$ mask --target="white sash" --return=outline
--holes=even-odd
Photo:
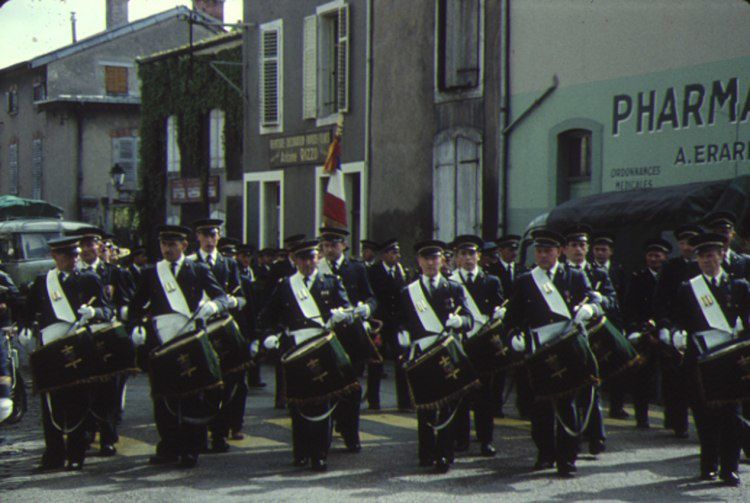
[[[57,322],[49,325],[41,330],[42,345],[48,344],[60,338],[69,333],[70,330],[74,323],[64,322]]]
[[[70,323],[76,322],[77,318],[70,304],[60,283],[57,269],[52,269],[47,273],[46,282],[47,292],[54,312],[57,319]]]
[[[474,324],[471,330],[467,334],[468,338],[474,335],[485,325],[489,318],[481,312],[466,285],[463,278],[458,270],[451,275],[451,279],[457,282],[462,286],[466,300],[467,306],[474,319]]]
[[[167,260],[160,260],[156,266],[157,274],[162,287],[172,310],[190,318],[192,315],[184,295],[171,270]]]
[[[333,271],[332,270],[329,265],[328,261],[325,259],[319,261],[318,265],[317,266],[320,273],[334,275]]]
[[[291,290],[300,309],[305,317],[318,324],[323,326],[324,324],[319,308],[315,300],[312,296],[308,288],[304,283],[302,274],[299,271],[289,278]]]
[[[290,331],[289,335],[294,339],[295,346],[299,346],[311,339],[319,336],[325,333],[324,331],[319,328],[302,328],[294,331]]]
[[[189,317],[180,313],[167,313],[169,314],[158,315],[154,317],[157,335],[162,345],[165,344],[182,333],[187,333],[195,329],[194,321],[186,326]]]
[[[532,270],[531,274],[534,281],[543,298],[552,312],[570,320],[571,315],[567,306],[564,300],[551,279],[546,274],[546,272],[537,266]]]
[[[691,287],[701,309],[704,317],[710,327],[714,329],[723,331],[731,334],[732,330],[719,304],[716,300],[707,283],[702,273],[690,280]]]
[[[444,327],[431,305],[425,296],[422,288],[420,284],[419,278],[408,286],[408,291],[412,302],[418,317],[424,329],[428,332],[438,334],[444,332]]]
[[[695,333],[695,336],[702,337],[704,342],[705,342],[706,346],[709,351],[713,348],[722,344],[729,342],[733,339],[733,334],[726,332],[722,330],[717,330],[712,330],[703,331]]]
[[[561,335],[562,329],[570,322],[564,321],[544,325],[531,330],[537,337],[540,345],[543,345]]]

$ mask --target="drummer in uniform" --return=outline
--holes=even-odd
[[[379,245],[377,242],[370,240],[360,240],[361,248],[361,259],[363,264],[369,269],[376,264],[377,253],[379,249]]]
[[[397,406],[399,410],[404,411],[412,410],[411,399],[408,390],[405,373],[399,362],[399,358],[408,345],[402,348],[398,337],[401,318],[401,291],[408,281],[408,275],[401,263],[400,245],[396,237],[384,241],[379,251],[380,261],[368,270],[369,279],[377,302],[377,308],[372,317],[384,322],[380,332],[383,345],[393,358],[395,363],[395,379]],[[380,385],[382,374],[382,363],[380,371],[368,372],[367,390],[368,394],[367,398],[370,409],[380,410]],[[370,365],[370,369],[376,369],[376,365]]]
[[[286,330],[282,335],[270,335],[263,343],[268,349],[277,348],[284,352],[299,346],[319,334],[322,329],[330,329],[335,324],[350,320],[351,314],[340,309],[349,307],[349,301],[342,282],[338,277],[323,273],[318,268],[319,257],[317,240],[297,241],[290,251],[298,272],[281,282],[259,316],[260,326],[269,331],[276,332],[280,329]],[[309,464],[314,471],[327,471],[327,457],[330,440],[331,422],[325,411],[330,408],[328,403],[312,405],[290,405],[289,410],[292,422],[293,464],[299,467]],[[307,419],[312,416],[319,420]]]
[[[247,337],[250,332],[242,312],[247,303],[242,287],[239,266],[235,260],[220,253],[218,247],[221,237],[221,228],[223,221],[219,219],[202,219],[193,223],[199,246],[197,251],[186,258],[198,263],[206,264],[214,277],[227,295],[229,312],[238,325],[243,336]],[[225,396],[222,402],[221,410],[208,427],[211,433],[211,452],[221,453],[229,451],[229,445],[226,441],[230,434],[230,430],[236,433],[240,433],[243,423],[247,393],[246,374],[244,370],[223,376]]]
[[[239,266],[240,277],[245,298],[247,302],[246,306],[241,310],[249,331],[246,337],[250,342],[253,354],[257,354],[260,342],[257,336],[256,323],[259,304],[256,277],[252,265],[252,259],[255,248],[251,244],[243,243],[236,246],[236,259]],[[267,384],[261,380],[261,365],[260,361],[256,359],[255,364],[248,369],[247,383],[249,387],[256,388],[263,388]]]
[[[686,341],[680,332],[673,335],[671,342],[678,348],[686,346],[686,368],[695,370],[699,356],[740,337],[744,337],[744,327],[750,326],[750,284],[744,279],[731,277],[722,267],[725,256],[726,236],[714,233],[706,233],[693,237],[690,241],[696,255],[700,273],[679,287],[675,301],[675,323],[687,333]],[[700,457],[701,479],[706,480],[716,480],[717,474],[726,485],[735,486],[740,484],[738,468],[740,450],[741,428],[738,404],[732,403],[714,407],[707,406],[702,402],[697,389],[691,389],[691,405],[700,443]]]
[[[577,269],[566,267],[559,262],[564,238],[554,231],[540,229],[533,232],[536,267],[518,277],[508,304],[505,322],[508,330],[515,328],[525,331],[524,335],[514,335],[510,342],[515,350],[531,353],[548,341],[554,340],[571,323],[584,323],[595,316],[603,313],[598,296],[593,290],[585,273]],[[578,437],[569,434],[560,422],[564,422],[569,429],[576,430],[579,422],[574,397],[565,397],[556,400],[554,404],[550,401],[533,401],[531,415],[532,437],[537,447],[538,453],[534,469],[539,470],[553,467],[556,463],[559,476],[570,477],[576,470],[575,463],[578,450]]]
[[[654,307],[654,297],[658,281],[664,264],[673,247],[666,239],[654,238],[646,241],[644,248],[646,266],[632,274],[622,305],[626,331],[628,332],[628,340],[637,347],[645,362],[632,373],[632,386],[636,423],[637,429],[646,429],[650,428],[648,412],[650,400],[655,396],[659,357],[658,340],[650,334],[655,328],[654,322],[657,318]]]
[[[408,330],[414,352],[423,351],[433,343],[439,335],[448,330],[463,332],[470,330],[473,326],[473,320],[461,285],[443,276],[440,271],[446,246],[441,240],[425,240],[414,244],[420,273],[416,280],[403,289],[401,294],[402,314],[402,327]],[[454,438],[453,425],[448,425],[436,433],[432,426],[438,422],[445,423],[448,410],[442,410],[441,415],[431,410],[417,410],[419,464],[423,467],[434,466],[438,473],[446,473],[454,459]]]
[[[113,312],[102,283],[98,276],[92,272],[81,272],[76,266],[80,251],[80,237],[69,236],[52,239],[48,241],[55,268],[36,277],[27,297],[22,324],[25,328],[20,335],[21,341],[28,341],[31,336],[30,329],[37,320],[41,329],[41,345],[47,344],[71,332],[71,326],[83,326],[90,322],[102,322],[111,319]],[[90,396],[91,390],[87,384],[54,392],[42,394],[42,418],[45,442],[45,449],[39,469],[45,470],[61,468],[66,461],[68,470],[80,470],[83,466],[88,443],[86,418],[89,414]],[[62,419],[78,425],[58,423]],[[67,429],[67,443],[62,431]]]
[[[192,232],[190,228],[173,225],[163,225],[158,228],[159,242],[163,260],[143,269],[141,280],[125,314],[125,318],[136,321],[141,320],[147,308],[155,323],[155,330],[148,332],[150,340],[146,341],[148,347],[155,348],[190,330],[193,319],[205,320],[225,311],[236,302],[231,302],[206,263],[186,259],[184,253],[188,246],[188,239]],[[199,451],[203,448],[206,435],[206,426],[179,420],[169,409],[165,401],[158,397],[153,397],[155,421],[160,440],[156,448],[156,454],[149,459],[149,464],[156,465],[178,462],[182,467],[191,468],[197,464]],[[189,397],[182,400],[187,405],[195,401],[197,397]]]
[[[606,271],[586,260],[589,249],[589,240],[591,229],[588,225],[580,224],[570,227],[565,233],[566,244],[564,250],[567,261],[566,266],[571,269],[576,269],[584,272],[593,290],[592,296],[603,310],[605,315],[610,319],[618,321],[620,317],[617,295],[609,277]],[[606,449],[606,437],[600,402],[600,391],[597,387],[594,392],[592,409],[589,422],[584,432],[589,441],[589,453],[595,456]],[[589,406],[588,396],[579,398],[579,405],[584,409]]]
[[[478,266],[484,241],[479,236],[463,235],[455,238],[452,244],[454,250],[457,268],[450,279],[461,285],[464,291],[466,303],[474,320],[474,326],[466,336],[470,337],[478,332],[488,323],[503,317],[505,310],[502,306],[504,298],[500,280],[495,276],[486,273]],[[493,417],[493,406],[495,402],[491,393],[493,374],[480,375],[481,387],[464,400],[454,420],[455,434],[455,451],[460,452],[468,450],[470,442],[470,407],[474,412],[474,423],[477,437],[480,443],[480,452],[482,456],[490,457],[495,456],[496,451],[492,444],[494,424]]]
[[[345,256],[346,242],[349,232],[344,229],[329,227],[323,227],[319,229],[320,235],[320,244],[324,259],[319,261],[318,268],[325,274],[332,274],[340,278],[346,290],[348,299],[354,308],[353,315],[363,321],[369,319],[378,305],[370,284],[366,268],[361,262],[348,260]],[[361,450],[359,434],[359,426],[361,393],[361,389],[356,389],[348,396],[341,399],[334,415],[337,430],[341,432],[348,451],[356,453]],[[355,367],[355,371],[361,375],[363,370]]]
[[[674,320],[675,316],[673,304],[678,288],[682,283],[699,274],[699,269],[693,253],[693,248],[690,244],[690,239],[697,235],[702,234],[703,230],[700,226],[693,224],[687,224],[677,228],[674,232],[680,255],[670,259],[664,264],[659,279],[654,297],[654,307],[657,317],[657,327],[676,326],[668,320]],[[688,438],[688,410],[687,391],[685,383],[685,377],[681,367],[681,357],[677,357],[675,352],[663,352],[660,363],[662,382],[662,395],[664,403],[664,428],[673,430],[676,438]],[[670,336],[664,333],[669,329],[664,328],[660,330],[660,339],[669,340]]]

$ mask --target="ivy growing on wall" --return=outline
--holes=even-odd
[[[138,202],[140,236],[152,252],[156,251],[156,227],[165,222],[167,190],[166,155],[166,120],[171,115],[177,116],[179,144],[181,156],[181,176],[201,178],[206,183],[208,174],[206,145],[203,138],[210,110],[218,108],[225,111],[225,139],[233,134],[235,141],[240,141],[243,124],[242,96],[217,74],[208,63],[216,60],[242,62],[241,47],[236,47],[203,57],[186,54],[139,64],[139,73],[141,84],[140,172],[142,189]],[[242,81],[241,66],[221,66],[222,73],[239,86]]]

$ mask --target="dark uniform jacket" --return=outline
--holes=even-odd
[[[656,320],[654,301],[659,275],[655,276],[647,266],[632,274],[628,287],[622,302],[622,309],[626,330],[629,332],[640,331],[645,323],[649,320]]]
[[[500,279],[494,275],[488,274],[480,269],[477,275],[473,278],[471,283],[468,282],[464,270],[458,268],[458,273],[464,277],[464,285],[473,299],[482,314],[489,316],[493,314],[495,307],[499,306],[504,302],[503,288]]]
[[[619,326],[622,326],[622,321],[617,293],[609,276],[606,270],[593,263],[587,261],[583,269],[593,289],[602,295],[600,304],[606,315],[609,319]]]
[[[21,308],[21,296],[18,289],[9,275],[3,271],[0,271],[0,290],[0,303],[5,303],[7,307],[6,311],[0,312],[0,326],[8,326],[12,321],[12,315],[17,316],[18,312]]]
[[[368,270],[369,281],[377,301],[377,308],[373,317],[384,322],[384,331],[391,331],[396,330],[401,321],[401,291],[407,282],[407,274],[398,263],[394,269],[394,276],[390,276],[383,262],[378,262]]]
[[[74,271],[69,273],[64,281],[60,281],[62,289],[69,302],[74,314],[78,316],[77,311],[83,304],[87,304],[95,309],[95,316],[91,321],[97,321],[102,322],[110,320],[113,314],[111,303],[105,294],[102,282],[94,272],[84,272]],[[56,316],[47,289],[46,281],[47,273],[43,273],[36,278],[27,296],[25,310],[22,323],[26,328],[31,328],[34,321],[38,320],[40,329],[61,321]],[[88,304],[92,298],[95,300]]]
[[[729,249],[721,267],[734,279],[745,279],[750,281],[750,258],[746,255],[737,253]]]
[[[513,285],[518,278],[525,272],[528,270],[523,266],[515,262],[512,266],[513,270],[512,275],[510,270],[503,265],[502,261],[498,260],[492,269],[488,269],[486,273],[496,276],[500,279],[502,286],[502,291],[505,297],[508,298],[512,295],[513,289]]]
[[[441,275],[431,296],[421,279],[418,280],[426,298],[440,321],[444,326],[450,314],[456,312],[457,308],[461,307],[459,314],[463,321],[462,326],[463,330],[470,330],[473,325],[473,318],[467,306],[463,289],[459,284]],[[407,285],[401,292],[402,316],[401,326],[409,331],[412,341],[415,341],[425,336],[436,335],[425,330],[419,318],[416,308],[411,300]]]
[[[669,326],[669,320],[675,316],[673,312],[673,306],[677,291],[681,284],[700,273],[700,269],[695,261],[688,260],[682,257],[676,257],[668,260],[663,266],[656,288],[654,306],[658,326]]]
[[[370,308],[370,312],[374,313],[377,307],[377,302],[369,281],[367,270],[363,263],[344,258],[340,266],[336,267],[335,264],[329,264],[334,274],[340,277],[345,288],[350,302],[352,306],[356,306],[360,303],[367,304]]]
[[[530,271],[521,275],[515,284],[513,293],[508,303],[504,320],[508,329],[515,328],[525,330],[567,320],[563,317],[552,312],[538,289]],[[568,268],[559,263],[552,281],[561,295],[571,313],[571,317],[574,317],[573,309],[587,298],[586,303],[598,304],[593,295],[593,291],[587,277],[582,271]]]

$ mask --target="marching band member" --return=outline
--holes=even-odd
[[[688,371],[695,369],[698,357],[743,336],[745,327],[750,323],[750,284],[745,279],[731,277],[722,267],[725,256],[726,237],[715,233],[706,233],[691,238],[690,242],[696,255],[700,273],[679,287],[675,301],[675,312],[674,323],[687,333],[687,340],[679,340],[676,333],[671,342],[677,347],[687,346],[685,360]],[[720,479],[727,485],[736,486],[740,484],[738,469],[741,434],[741,427],[738,404],[732,403],[715,407],[706,405],[702,402],[697,389],[691,389],[691,405],[700,443],[700,457],[701,479],[715,481],[718,470]]]
[[[317,240],[299,240],[292,247],[290,253],[298,271],[280,283],[260,314],[260,325],[271,332],[282,328],[287,332],[282,336],[272,335],[266,338],[264,345],[270,349],[279,349],[284,352],[299,346],[319,334],[322,329],[330,329],[334,324],[349,320],[352,315],[340,309],[349,307],[349,299],[342,283],[338,277],[320,272],[318,268],[319,257]],[[309,463],[313,471],[327,471],[327,456],[330,443],[330,419],[324,412],[329,408],[327,403],[312,405],[289,405],[289,412],[292,420],[293,466],[303,467]],[[309,418],[322,415],[326,417],[316,420]]]
[[[68,334],[72,327],[79,327],[91,322],[109,320],[113,314],[102,283],[97,275],[91,272],[81,272],[76,267],[80,251],[80,238],[67,236],[48,241],[55,268],[38,276],[28,294],[22,323],[25,328],[19,337],[27,342],[31,336],[30,330],[36,319],[41,329],[41,345],[48,344]],[[89,385],[82,385],[42,394],[42,421],[44,430],[45,448],[39,469],[45,470],[61,468],[66,460],[68,470],[79,470],[83,467],[88,440],[86,433],[91,391]],[[76,423],[80,417],[80,422],[72,428],[70,423]],[[65,440],[63,430],[67,430],[67,441]],[[64,421],[60,426],[61,417]]]
[[[470,337],[478,332],[489,322],[503,317],[506,308],[502,307],[504,298],[500,280],[496,276],[485,273],[478,265],[483,245],[482,239],[477,236],[463,235],[455,238],[453,245],[457,268],[449,278],[462,286],[466,303],[474,320],[474,326],[466,336]],[[482,456],[492,457],[497,453],[492,444],[494,424],[493,417],[493,407],[494,403],[491,386],[493,381],[493,374],[480,375],[481,387],[470,394],[462,404],[454,420],[455,430],[455,450],[459,452],[468,450],[470,442],[470,407],[474,412],[474,421],[477,437],[480,442],[480,452]]]
[[[510,342],[515,350],[533,352],[543,344],[556,338],[570,322],[583,323],[602,312],[599,302],[584,272],[560,264],[559,259],[564,238],[555,232],[541,228],[533,233],[536,266],[532,271],[522,274],[515,283],[513,293],[509,301],[505,318],[507,329],[517,328],[525,331],[525,336],[514,336]],[[576,470],[575,463],[578,450],[578,437],[568,434],[561,421],[574,430],[579,426],[574,396],[556,399],[554,404],[550,401],[538,401],[532,405],[531,416],[532,436],[538,451],[534,469],[539,470],[556,466],[559,476],[570,477]]]
[[[469,330],[473,327],[473,319],[467,305],[463,289],[460,285],[444,277],[441,273],[446,245],[442,241],[428,240],[415,243],[415,251],[421,274],[417,279],[404,288],[401,295],[403,326],[410,334],[413,353],[424,351],[443,334],[448,330],[459,332]],[[440,413],[430,410],[417,410],[419,448],[418,446],[419,464],[423,467],[434,466],[438,473],[446,473],[454,459],[454,445],[453,424],[436,431],[432,426],[439,421],[443,423],[447,420],[450,412],[442,408]]]
[[[126,318],[136,321],[142,319],[147,307],[155,322],[154,338],[146,342],[149,347],[157,347],[165,344],[177,336],[189,330],[194,326],[192,319],[206,320],[230,307],[230,301],[208,266],[204,263],[186,259],[185,255],[191,230],[185,227],[172,225],[163,225],[158,228],[160,249],[164,260],[143,269],[141,280],[127,309]],[[181,467],[190,468],[195,466],[206,435],[204,426],[180,420],[170,411],[164,399],[153,397],[155,421],[160,439],[156,449],[156,454],[149,459],[149,464],[158,465],[179,461]],[[185,401],[197,400],[197,397],[188,397]],[[203,301],[204,293],[210,300]]]

